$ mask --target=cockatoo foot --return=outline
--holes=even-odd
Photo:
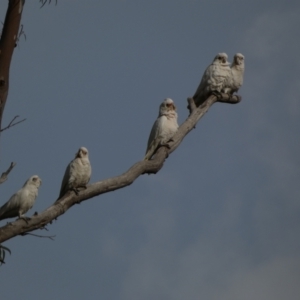
[[[222,93],[216,90],[214,91],[212,91],[212,95],[216,96],[218,98],[222,98]]]
[[[171,148],[169,144],[167,143],[163,143],[165,144],[161,144],[160,146],[165,147],[169,149]],[[170,141],[172,141],[171,139]]]
[[[23,219],[28,225],[28,221],[32,218],[24,216],[21,216],[17,219]]]
[[[71,189],[74,191],[77,196],[78,196],[79,192],[80,191],[76,188]]]
[[[87,186],[85,185],[81,186],[77,187],[79,188],[84,189],[87,189]]]

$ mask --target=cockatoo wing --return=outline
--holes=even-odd
[[[200,83],[193,97],[194,100],[197,106],[201,105],[209,96],[212,91],[222,92],[221,91],[224,85],[226,79],[230,74],[230,67],[226,65],[222,65],[218,63],[214,63],[210,65],[209,65],[205,71],[202,78]]]
[[[228,76],[228,73],[230,70],[228,65],[228,70],[227,68],[223,68],[218,64],[212,64],[207,67],[207,68],[204,73],[200,83],[193,97],[194,100],[197,105],[198,106],[202,104],[209,96],[211,92],[216,91],[220,92],[223,86],[226,76]]]
[[[67,167],[65,171],[61,186],[60,192],[59,194],[59,198],[60,198],[67,192],[69,188],[69,184],[70,174],[71,169],[72,161]]]
[[[162,133],[163,135],[163,126],[164,128],[166,121],[167,123],[167,118],[164,116],[162,116],[158,118],[153,125],[148,141],[148,144],[146,154],[144,160],[149,160],[152,156],[161,142],[163,138]]]
[[[199,85],[193,97],[194,100],[198,103],[200,103],[206,100],[205,98],[209,91],[208,86],[209,88],[210,83],[209,83],[211,79],[213,71],[214,65],[212,65],[212,64],[208,66],[203,75]]]
[[[3,219],[16,217],[19,215],[20,203],[20,195],[18,192],[11,196],[11,197],[0,209],[0,220],[4,220]]]

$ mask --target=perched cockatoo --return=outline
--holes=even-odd
[[[81,147],[76,154],[74,159],[70,162],[66,169],[62,182],[59,197],[60,199],[67,191],[71,190],[75,191],[76,194],[78,194],[77,188],[86,187],[86,185],[89,181],[91,176],[91,167],[88,155],[88,151],[86,147]]]
[[[241,53],[237,53],[234,57],[230,70],[230,75],[225,81],[225,85],[222,91],[225,93],[230,94],[232,95],[235,91],[236,93],[242,85],[243,83],[244,70],[245,68],[244,57]]]
[[[161,104],[159,110],[159,115],[155,122],[153,126],[149,137],[148,142],[146,153],[144,160],[149,160],[153,155],[156,151],[159,146],[163,146],[167,144],[167,143],[173,136],[176,132],[178,128],[176,108],[172,99],[166,98]]]
[[[200,83],[193,97],[196,105],[197,106],[201,105],[210,95],[213,91],[214,92],[220,93],[224,85],[226,79],[230,74],[230,63],[227,61],[228,57],[226,53],[218,53],[215,57],[212,63],[207,68],[204,73]]]
[[[29,178],[25,183],[23,187],[13,195],[11,197],[0,209],[0,220],[8,218],[18,217],[21,218],[25,218],[25,213],[30,209],[31,209],[38,195],[38,189],[42,182],[38,175],[34,175]]]

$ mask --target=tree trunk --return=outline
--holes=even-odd
[[[1,37],[0,42],[0,131],[2,127],[2,118],[8,94],[9,86],[9,73],[11,61],[14,49],[18,41],[18,37],[19,29],[23,7],[25,0],[9,0],[9,2]]]

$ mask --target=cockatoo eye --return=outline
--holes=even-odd
[[[38,180],[36,179],[38,178],[34,177],[33,176],[32,181],[36,182]]]

